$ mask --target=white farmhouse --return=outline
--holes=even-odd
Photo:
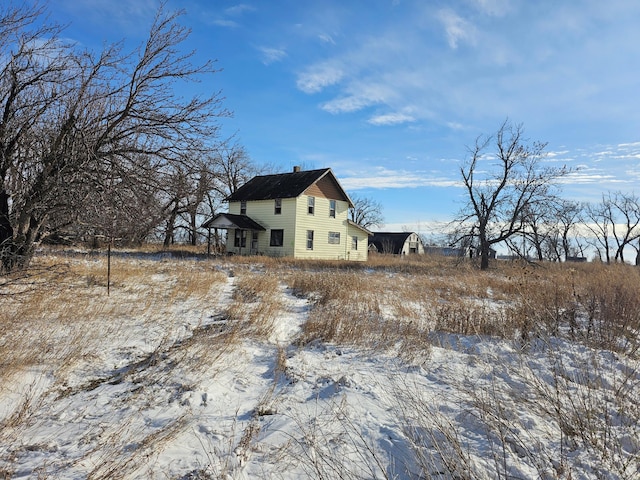
[[[206,221],[202,226],[208,229],[227,229],[227,251],[235,254],[281,256],[308,259],[333,259],[367,261],[369,231],[349,220],[349,208],[354,205],[329,168],[303,171],[297,166],[291,173],[257,176],[251,179],[227,198],[229,204],[228,213],[221,213]]]

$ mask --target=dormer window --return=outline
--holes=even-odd
[[[245,215],[246,215],[247,208],[246,201],[244,200],[240,202],[240,214]]]
[[[282,211],[282,200],[278,198],[274,200],[274,214],[276,215],[280,215]]]
[[[311,196],[309,196],[308,199],[308,214],[313,215],[314,215],[315,205],[315,197]]]

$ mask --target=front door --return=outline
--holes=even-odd
[[[258,238],[259,232],[257,231],[252,231],[251,249],[251,253],[257,253],[258,249]]]

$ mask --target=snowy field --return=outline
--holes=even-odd
[[[30,276],[4,279],[0,285],[0,478],[129,479],[640,479],[640,276],[634,267],[581,265],[532,268],[506,264],[487,273],[443,260],[411,264],[407,261],[351,266],[340,264],[300,264],[263,259],[181,260],[159,256],[120,256],[113,261],[110,295],[106,296],[105,257],[48,255],[37,258]]]

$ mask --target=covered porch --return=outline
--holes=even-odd
[[[219,247],[219,238],[218,230],[227,230],[226,249],[228,253],[235,253],[239,255],[250,255],[258,253],[258,240],[259,232],[267,230],[247,215],[241,215],[225,213],[220,213],[200,225],[208,230],[207,241],[207,253],[211,255],[212,245],[212,229],[214,232],[214,238],[216,241],[216,251]]]

